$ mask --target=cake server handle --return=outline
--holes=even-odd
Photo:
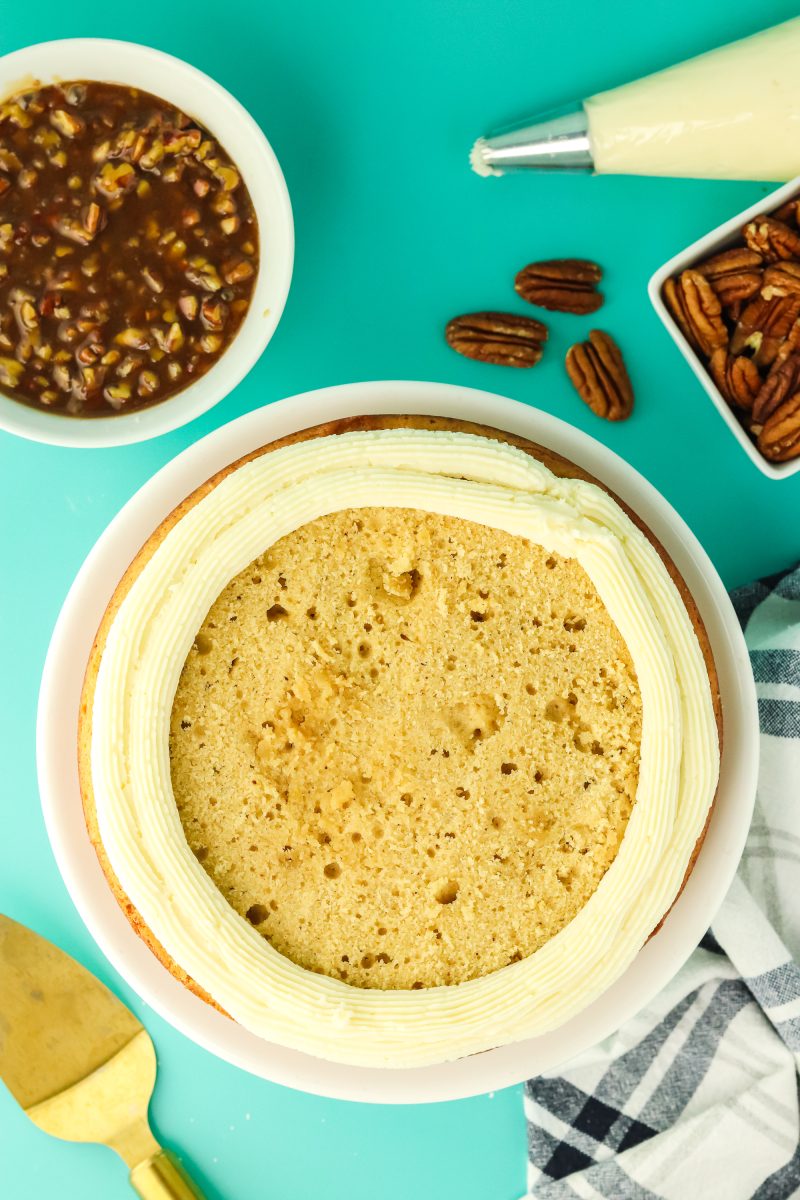
[[[130,1173],[130,1182],[142,1200],[204,1200],[203,1194],[186,1173],[174,1155],[164,1148],[160,1148],[157,1152],[133,1167]]]

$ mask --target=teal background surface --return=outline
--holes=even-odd
[[[701,539],[729,587],[797,559],[800,478],[770,482],[753,467],[731,436],[649,307],[644,286],[653,269],[700,234],[772,190],[761,184],[590,177],[477,179],[466,166],[472,138],[494,125],[637,76],[797,14],[793,3],[693,0],[648,3],[514,0],[407,0],[403,3],[247,0],[212,6],[199,0],[83,8],[42,0],[37,5],[3,4],[0,52],[49,38],[95,35],[145,41],[189,60],[228,87],[260,121],[283,166],[294,206],[297,243],[295,277],[285,314],[268,352],[234,393],[200,420],[150,443],[109,451],[67,451],[0,436],[1,678],[0,909],[46,933],[109,982],[149,1026],[161,1064],[151,1116],[160,1138],[186,1155],[212,1200],[344,1199],[513,1200],[524,1191],[525,1141],[520,1088],[454,1104],[393,1108],[326,1101],[253,1079],[197,1048],[155,1016],[112,971],[80,922],[58,875],[41,820],[34,763],[35,710],[41,667],[59,606],[83,558],[110,518],[153,472],[196,438],[242,413],[299,390],[356,380],[417,377],[500,391],[560,416],[600,438],[638,468],[666,495]],[[605,266],[607,302],[599,321],[624,347],[637,394],[635,416],[619,428],[600,422],[574,397],[561,365],[566,346],[587,332],[593,320],[555,315],[545,361],[534,371],[511,371],[462,360],[445,347],[441,329],[450,315],[481,308],[525,310],[512,291],[514,271],[535,257],[594,256]],[[63,1145],[34,1129],[0,1087],[0,1194],[6,1200],[130,1196],[123,1166],[104,1148]]]

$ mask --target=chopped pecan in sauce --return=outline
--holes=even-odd
[[[168,103],[146,92],[120,85],[81,81],[43,87],[0,104],[0,390],[27,405],[77,416],[107,416],[156,404],[179,392],[211,368],[235,338],[250,305],[259,265],[259,236],[254,206],[239,171],[208,131]]]

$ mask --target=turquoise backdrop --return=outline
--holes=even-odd
[[[618,0],[409,0],[391,5],[380,0],[233,0],[79,6],[48,0],[26,5],[4,1],[0,26],[0,53],[46,38],[95,35],[144,41],[189,60],[228,87],[260,121],[283,166],[294,206],[297,243],[295,276],[284,318],[265,356],[233,394],[200,420],[156,441],[112,451],[65,451],[0,435],[2,751],[0,782],[0,909],[50,935],[118,991],[150,1028],[161,1063],[151,1116],[160,1137],[187,1155],[212,1200],[409,1200],[515,1200],[524,1190],[525,1140],[520,1088],[453,1104],[390,1109],[312,1098],[247,1076],[197,1048],[155,1016],[112,971],[80,922],[58,875],[40,816],[34,760],[35,711],[41,667],[58,608],[83,558],[114,513],[155,470],[202,434],[257,406],[309,388],[355,380],[413,378],[454,382],[506,393],[579,425],[627,458],[667,496],[701,539],[729,587],[797,559],[800,477],[773,483],[759,473],[734,441],[649,307],[644,285],[654,268],[697,236],[771,190],[767,184],[586,177],[478,179],[466,166],[472,138],[493,125],[636,76],[796,14],[791,1],[675,0],[636,4]],[[483,308],[523,308],[510,287],[516,269],[532,258],[594,256],[607,268],[602,323],[623,345],[637,393],[636,414],[622,427],[606,426],[577,400],[562,370],[563,352],[592,320],[557,316],[544,362],[533,371],[512,371],[461,360],[443,343],[442,326],[455,313]],[[120,1200],[130,1195],[122,1166],[107,1149],[61,1144],[34,1129],[0,1087],[0,1195],[6,1200],[75,1200],[91,1195]]]

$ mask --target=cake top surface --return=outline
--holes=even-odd
[[[718,734],[705,658],[683,600],[656,548],[606,491],[581,479],[559,478],[535,458],[507,444],[469,433],[395,428],[304,438],[240,463],[187,503],[156,537],[109,611],[97,653],[91,714],[90,773],[99,834],[119,886],[168,955],[242,1025],[271,1041],[350,1064],[408,1066],[438,1062],[549,1031],[585,1008],[623,973],[677,895],[713,799],[719,771]],[[586,574],[628,653],[641,700],[641,732],[635,801],[617,853],[582,907],[559,931],[522,959],[456,985],[383,989],[362,986],[305,968],[281,952],[228,901],[188,845],[173,791],[170,752],[171,714],[182,671],[202,624],[231,581],[288,535],[336,513],[377,508],[418,511],[483,526],[574,564]]]
[[[181,675],[172,712],[170,747],[174,795],[189,845],[229,902],[281,952],[300,965],[361,987],[416,988],[463,982],[525,958],[560,930],[583,907],[617,852],[635,798],[641,731],[641,700],[628,650],[586,573],[577,563],[490,526],[411,509],[367,508],[327,514],[283,537],[228,584],[204,620]]]

